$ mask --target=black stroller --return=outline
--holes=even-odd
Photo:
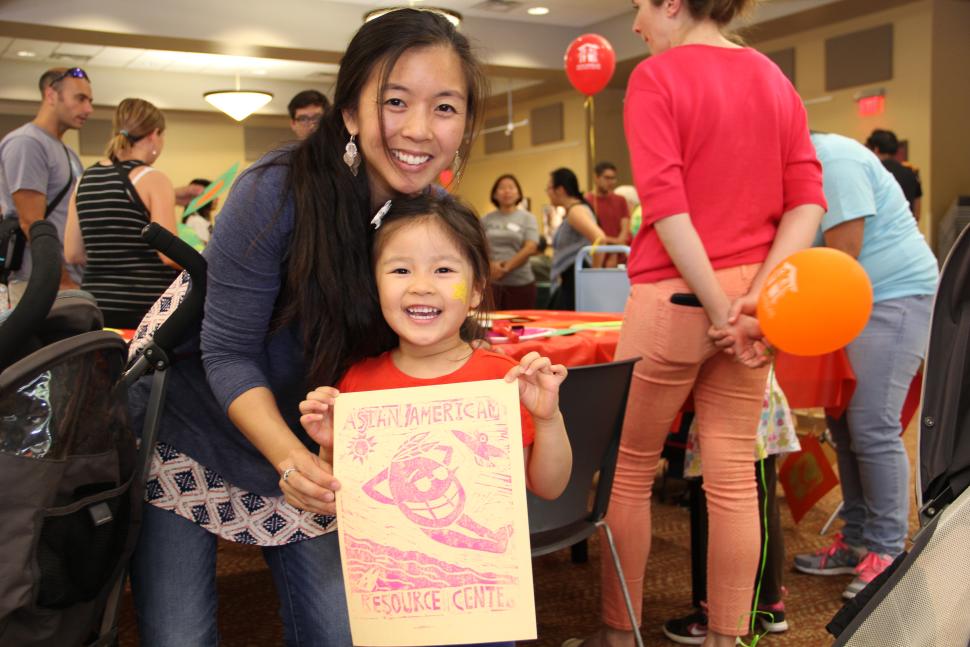
[[[0,647],[108,645],[116,644],[116,616],[127,565],[137,538],[145,478],[158,416],[148,416],[140,443],[128,425],[126,385],[152,368],[156,371],[152,394],[158,410],[163,397],[169,349],[180,339],[185,325],[200,318],[206,263],[194,250],[157,225],[149,225],[142,234],[146,241],[189,270],[193,285],[182,304],[158,331],[127,372],[127,345],[118,334],[102,329],[102,316],[90,295],[57,292],[61,271],[60,243],[54,225],[44,220],[31,225],[32,274],[23,299],[0,326],[0,509],[4,515],[0,530]]]
[[[943,266],[934,309],[924,374],[922,419],[920,427],[917,493],[920,529],[908,554],[904,555],[841,610],[827,628],[838,637],[835,645],[894,647],[970,647],[970,457],[970,228],[963,230]]]

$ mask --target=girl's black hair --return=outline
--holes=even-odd
[[[481,322],[491,309],[489,285],[490,279],[490,255],[486,234],[475,212],[458,200],[448,195],[436,196],[430,193],[393,201],[390,210],[384,217],[374,237],[372,253],[373,264],[377,262],[383,248],[394,233],[405,227],[428,221],[437,222],[462,253],[472,269],[472,280],[474,287],[480,291],[481,300],[474,316],[467,317],[461,328],[461,338],[467,342],[484,338],[486,332]],[[380,339],[382,344],[380,353],[398,347],[398,338],[381,316],[381,324],[374,332],[375,337]]]
[[[551,173],[551,183],[553,188],[562,187],[568,196],[578,199],[588,206],[590,206],[580,189],[577,177],[573,171],[568,168],[562,167],[555,170]]]
[[[437,12],[401,8],[364,24],[352,39],[340,63],[332,109],[327,111],[316,131],[290,152],[279,155],[274,163],[289,165],[285,195],[291,198],[295,212],[293,231],[274,323],[274,329],[298,322],[304,346],[308,385],[333,385],[351,364],[380,352],[384,341],[373,333],[375,323],[382,320],[369,254],[371,235],[371,201],[365,157],[356,177],[341,159],[349,136],[343,120],[343,111],[357,112],[359,100],[378,100],[396,63],[405,52],[415,48],[447,47],[459,58],[467,85],[467,123],[460,153],[464,162],[480,123],[486,91],[485,75],[466,38]],[[379,74],[378,97],[361,97],[363,88],[373,74]],[[379,111],[380,126],[383,133],[383,113]]]

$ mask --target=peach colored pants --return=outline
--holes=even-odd
[[[749,369],[714,347],[706,333],[711,323],[702,308],[671,304],[670,294],[691,291],[682,278],[634,285],[626,307],[616,358],[643,357],[634,369],[607,521],[613,532],[636,614],[641,614],[645,570],[651,543],[651,491],[663,443],[678,412],[693,389],[709,515],[708,572],[709,627],[720,634],[741,635],[746,634],[760,545],[756,484],[752,467],[755,439],[768,368]],[[602,613],[605,624],[616,629],[631,629],[614,569],[606,553],[602,565]],[[746,293],[760,265],[754,263],[715,271],[719,282],[731,299]]]

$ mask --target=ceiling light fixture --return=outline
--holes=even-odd
[[[237,121],[242,121],[273,99],[273,94],[265,91],[257,90],[244,90],[240,89],[239,75],[236,75],[236,90],[219,90],[204,93],[203,98],[207,102],[228,115]]]
[[[31,58],[36,57],[36,53],[32,51],[28,50],[20,50],[16,52],[17,57],[27,58]]]
[[[436,7],[396,6],[394,7],[386,7],[373,10],[366,13],[362,19],[365,23],[391,12],[401,9],[410,8],[437,13],[443,16],[457,28],[460,26],[462,18],[461,14],[453,10]]]
[[[527,10],[527,13],[534,16],[540,16],[547,15],[550,11],[547,7],[539,6],[535,6],[537,7],[532,7]]]

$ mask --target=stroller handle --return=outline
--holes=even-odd
[[[182,339],[184,331],[194,322],[201,318],[206,290],[206,261],[195,249],[157,223],[151,223],[142,230],[142,237],[148,245],[164,254],[183,267],[188,273],[191,279],[191,284],[183,302],[159,328],[154,335],[155,344],[165,350],[170,350]]]
[[[55,225],[47,220],[40,220],[33,223],[29,229],[30,248],[32,257],[32,270],[24,293],[18,304],[0,327],[0,368],[6,367],[10,359],[21,350],[25,340],[30,336],[47,315],[57,295],[60,283],[62,263],[61,245]]]

